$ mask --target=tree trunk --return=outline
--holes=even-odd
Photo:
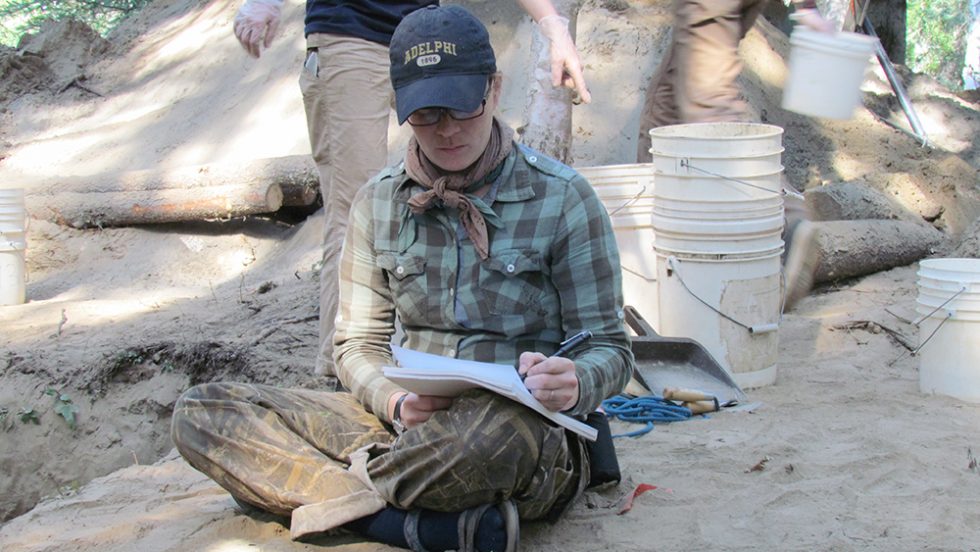
[[[550,43],[541,33],[538,26],[534,25],[532,32],[528,86],[528,99],[525,108],[522,143],[545,154],[565,163],[570,162],[572,90],[562,87],[556,88],[552,86],[550,59]],[[554,5],[559,14],[569,19],[569,30],[574,38],[577,17],[582,0],[554,0]]]
[[[875,0],[870,2],[867,12],[867,17],[871,22],[888,57],[894,63],[906,65],[906,52],[907,4],[906,0]]]
[[[966,39],[963,75],[962,74],[964,90],[974,90],[980,87],[980,0],[972,0],[970,5],[972,20]]]
[[[818,245],[820,252],[820,260],[814,275],[814,282],[825,282],[870,274],[896,267],[910,264],[931,255],[943,244],[945,237],[941,231],[917,223],[894,220],[856,220],[852,221],[818,221]]]
[[[263,159],[244,164],[218,164],[178,168],[170,170],[147,170],[60,179],[46,183],[28,196],[28,210],[32,216],[75,227],[107,226],[172,222],[241,216],[273,212],[285,205],[309,205],[315,200],[318,183],[316,170],[308,154],[278,158]]]

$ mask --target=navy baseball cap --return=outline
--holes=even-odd
[[[495,57],[486,27],[464,7],[456,5],[440,6],[431,5],[407,15],[395,29],[390,43],[389,52],[391,64],[390,75],[396,98],[396,111],[400,125],[417,109],[437,107],[466,111],[475,111],[484,99],[489,76],[496,72]]]

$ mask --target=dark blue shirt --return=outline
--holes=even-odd
[[[357,37],[388,46],[395,28],[404,16],[427,5],[438,5],[438,0],[308,0],[306,5],[305,34],[321,33],[336,34]]]

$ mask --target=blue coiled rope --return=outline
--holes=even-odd
[[[618,395],[602,401],[602,407],[608,417],[635,423],[646,423],[645,427],[631,432],[613,435],[613,438],[622,437],[634,437],[644,435],[652,430],[655,422],[667,422],[682,421],[688,419],[692,416],[691,410],[686,407],[680,406],[660,397],[653,395],[634,397]]]

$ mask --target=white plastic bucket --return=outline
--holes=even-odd
[[[692,255],[696,256],[765,254],[775,248],[782,248],[781,230],[784,224],[784,217],[781,213],[765,218],[747,221],[738,220],[711,222],[701,222],[694,220],[671,219],[661,216],[654,216],[654,230],[656,237],[654,249],[668,255]]]
[[[790,38],[791,48],[788,65],[788,74],[783,93],[782,108],[806,115],[836,119],[848,119],[852,117],[855,109],[861,102],[861,87],[870,58],[876,47],[877,39],[856,33],[840,32],[833,34],[819,32],[797,25]]]
[[[920,390],[925,393],[947,395],[970,403],[980,403],[980,259],[962,258],[940,258],[920,261],[918,274],[918,291],[916,311],[919,315],[919,376]]]
[[[743,388],[759,387],[775,383],[778,348],[778,327],[782,303],[781,276],[782,231],[784,223],[781,153],[783,129],[772,125],[745,123],[704,123],[661,127],[650,131],[657,183],[651,220],[654,228],[661,335],[691,338],[701,343]]]
[[[23,304],[26,299],[25,269],[26,231],[26,214],[24,204],[24,189],[0,189],[0,306]]]
[[[635,307],[656,330],[659,325],[659,312],[656,273],[656,261],[653,251],[654,234],[651,217],[654,201],[654,167],[652,163],[638,164],[576,167],[577,171],[590,182],[609,214],[619,250],[623,281],[624,302]]]
[[[26,241],[22,239],[18,241],[0,236],[0,306],[24,304],[26,298],[25,267],[25,259]]]
[[[736,122],[720,122],[716,123],[695,123],[664,126],[650,130],[651,142],[650,152],[656,156],[665,157],[711,157],[728,159],[744,157],[752,157],[782,152],[782,128],[774,125]]]
[[[657,248],[657,275],[660,294],[661,334],[666,336],[689,337],[701,343],[744,389],[770,385],[776,382],[778,347],[778,327],[781,303],[781,246],[764,253],[726,254],[712,256],[670,255],[664,250]]]
[[[712,175],[683,175],[658,173],[656,195],[657,199],[677,201],[721,202],[733,201],[782,200],[782,166],[776,163],[774,171],[771,164],[767,173],[746,176],[742,175],[734,176],[731,180]]]
[[[0,189],[0,232],[23,232],[25,227],[26,215],[24,204],[24,193],[23,189]]]

